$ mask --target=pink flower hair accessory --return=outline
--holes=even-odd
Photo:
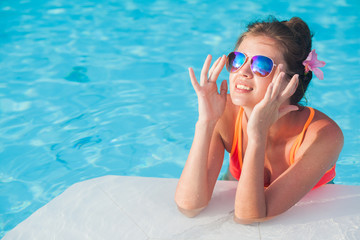
[[[310,71],[312,71],[318,79],[323,80],[324,76],[323,72],[318,68],[323,67],[324,67],[326,63],[324,61],[320,61],[317,59],[317,55],[315,51],[315,49],[313,49],[309,54],[307,58],[303,62],[304,67],[305,65],[305,74],[309,72]]]

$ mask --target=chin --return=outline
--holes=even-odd
[[[237,106],[243,106],[243,104],[244,106],[243,101],[240,101],[236,99],[233,99],[232,97],[232,103]]]
[[[243,96],[235,96],[231,94],[230,95],[231,99],[233,104],[237,106],[247,106],[254,105],[248,100],[249,99]]]

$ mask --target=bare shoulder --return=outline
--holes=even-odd
[[[340,153],[344,143],[344,137],[341,129],[335,121],[321,111],[315,109],[315,114],[314,118],[308,128],[304,139],[303,146],[307,149],[312,149],[318,154],[326,155],[328,154],[337,157],[339,153]]]
[[[314,109],[315,111],[315,115],[313,120],[309,127],[309,132],[315,134],[320,137],[331,138],[328,140],[332,139],[335,140],[335,139],[343,142],[344,137],[341,129],[335,121],[321,111]]]

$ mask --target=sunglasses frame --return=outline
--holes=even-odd
[[[251,59],[246,53],[234,51],[232,52],[230,52],[227,56],[226,64],[226,68],[230,73],[234,73],[241,69],[248,60],[250,58],[250,68],[253,74],[259,77],[266,77],[270,75],[274,68],[275,67],[278,65],[274,63],[273,59],[270,58],[266,56],[262,55],[255,55],[251,57]],[[251,61],[254,57],[258,57],[256,56],[264,57],[270,59],[272,63],[272,67],[269,73],[265,76],[261,76],[261,74],[258,74],[254,72],[251,66]],[[241,66],[234,71],[229,70],[229,65],[230,67],[229,60],[229,55],[231,54],[234,53],[236,57],[236,53],[240,53],[244,55],[245,57],[245,61],[243,62]]]

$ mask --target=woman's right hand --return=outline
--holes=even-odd
[[[200,77],[200,85],[196,78],[193,69],[189,67],[189,73],[191,82],[198,97],[199,122],[211,122],[215,123],[220,118],[224,111],[226,103],[227,87],[227,81],[223,80],[220,87],[220,95],[218,92],[216,81],[225,64],[226,59],[225,55],[217,59],[209,71],[209,68],[211,64],[212,56],[208,55],[203,66]]]

